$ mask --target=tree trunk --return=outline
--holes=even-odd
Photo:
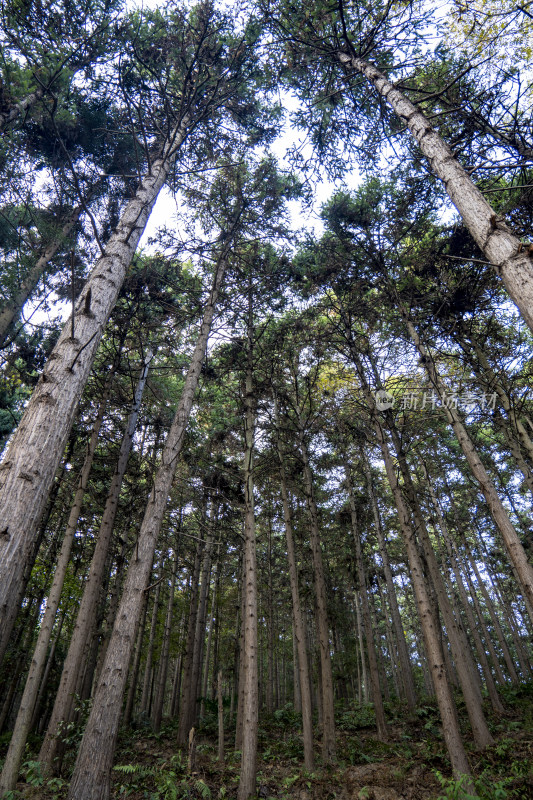
[[[143,606],[141,614],[141,620],[138,633],[134,658],[127,698],[123,721],[124,726],[129,727],[131,723],[137,687],[144,635],[147,609],[148,593],[146,592],[143,602]]]
[[[205,548],[201,574],[198,608],[196,616],[196,620],[190,684],[188,694],[188,727],[196,725],[198,692],[201,678],[203,654],[205,640],[207,608],[213,545],[213,534],[212,525],[214,520],[208,518],[208,524],[211,529],[208,535]],[[211,515],[215,514],[214,507]]]
[[[217,758],[223,765],[225,756],[224,749],[224,718],[223,705],[222,682],[222,673],[219,669],[217,683],[217,694],[218,716],[218,749]]]
[[[522,544],[505,508],[464,426],[456,409],[450,407],[445,401],[443,387],[432,358],[420,338],[406,311],[402,305],[401,310],[410,335],[421,356],[428,375],[440,399],[449,422],[453,429],[474,476],[478,482],[492,516],[500,532],[511,563],[515,568],[521,590],[527,600],[533,605],[533,568],[529,563]]]
[[[15,788],[19,769],[24,753],[27,737],[30,729],[35,706],[46,663],[47,653],[64,582],[67,572],[72,547],[91,469],[110,389],[109,382],[104,392],[93,427],[72,507],[70,513],[60,553],[58,559],[44,614],[26,681],[24,692],[0,779],[0,797]]]
[[[533,263],[528,250],[497,215],[454,156],[450,148],[433,128],[425,116],[374,66],[352,54],[337,52],[337,58],[344,67],[351,67],[368,79],[401,120],[405,122],[437,177],[441,180],[450,199],[460,213],[467,228],[479,247],[494,267],[496,272],[501,278],[512,300],[518,307],[527,325],[533,332]]]
[[[188,734],[190,727],[191,716],[190,709],[190,689],[192,678],[192,672],[198,604],[198,597],[200,586],[200,574],[202,550],[204,546],[204,541],[198,541],[195,554],[195,558],[190,583],[190,590],[189,609],[182,681],[182,689],[177,737],[177,742],[180,747],[185,747],[188,741]]]
[[[76,436],[71,435],[69,443],[64,453],[62,468],[58,471],[47,502],[44,514],[39,523],[38,533],[32,548],[32,552],[27,560],[19,590],[19,594],[15,604],[17,609],[21,608],[25,595],[27,586],[31,576],[32,569],[49,522],[51,514],[54,509],[63,480],[67,471],[66,466],[71,459]],[[2,664],[10,642],[11,636],[16,619],[16,614],[11,622],[0,628],[0,664]],[[43,560],[46,564],[50,560],[52,550],[56,545],[66,514],[66,510],[60,514],[56,527],[56,534],[52,536]]]
[[[454,775],[471,774],[465,750],[462,742],[456,708],[447,676],[440,636],[440,626],[434,612],[421,558],[419,553],[411,520],[396,474],[390,451],[378,417],[373,396],[370,391],[361,362],[352,340],[350,341],[351,354],[364,390],[365,397],[372,415],[373,425],[382,454],[388,479],[397,509],[402,537],[405,545],[420,622],[433,685],[437,699],[443,727],[443,733]]]
[[[244,631],[243,644],[243,674],[239,676],[244,688],[242,715],[242,751],[240,777],[237,795],[238,800],[247,800],[256,794],[257,751],[258,733],[258,685],[257,632],[257,568],[254,493],[254,435],[255,421],[253,375],[253,325],[252,282],[250,276],[248,292],[247,363],[244,404],[245,426],[245,449],[243,474],[245,491],[244,548],[243,573],[243,627]]]
[[[369,463],[366,454],[362,451],[362,462],[367,483],[367,487],[371,501],[375,526],[385,579],[389,601],[391,609],[391,614],[399,657],[401,676],[408,707],[411,710],[415,708],[417,700],[411,665],[399,610],[395,587],[393,581],[385,538],[371,476]]]
[[[435,556],[428,532],[421,514],[416,495],[397,434],[393,431],[393,438],[408,498],[412,508],[415,522],[431,581],[434,587],[438,606],[443,618],[454,661],[476,744],[481,749],[494,743],[481,707],[481,695],[478,672],[472,658],[469,642],[460,622],[451,605]]]
[[[161,590],[161,585],[162,579],[158,579],[155,589],[150,628],[150,633],[144,672],[143,681],[143,685],[140,705],[141,713],[148,715],[150,714],[151,703],[152,699],[151,694],[153,663],[153,657],[157,627],[159,606],[159,601]],[[161,563],[161,570],[164,566],[164,562]]]
[[[397,660],[398,654],[398,649],[395,645],[395,641],[393,629],[390,620],[391,615],[389,611],[388,606],[379,573],[379,565],[375,558],[373,562],[376,569],[376,580],[380,602],[382,616],[384,621],[385,627],[387,647],[389,657],[395,697],[400,699],[402,696],[398,674],[398,664]]]
[[[501,647],[503,655],[511,680],[515,685],[519,685],[519,678],[513,661],[499,620],[494,609],[494,606],[483,581],[479,573],[477,566],[467,543],[465,542],[467,550],[468,560],[475,574],[478,587],[483,597],[497,637]],[[471,581],[467,565],[466,565],[465,572]],[[475,593],[475,586],[473,590]]]
[[[157,734],[160,730],[162,720],[167,678],[170,641],[175,595],[175,588],[177,572],[178,556],[176,551],[172,573],[168,599],[160,661],[161,667],[153,712],[153,729]]]
[[[103,331],[118,296],[126,273],[160,190],[164,184],[177,152],[187,135],[189,122],[186,117],[175,129],[163,148],[162,155],[153,161],[149,172],[126,207],[115,231],[106,245],[105,252],[97,262],[82,292],[74,313],[74,322],[67,322],[49,358],[0,467],[0,613],[2,629],[10,628],[17,613],[16,600],[25,565],[36,537],[38,526],[56,470],[60,461],[81,394],[86,384]]]
[[[273,714],[274,708],[274,630],[273,607],[272,568],[272,535],[271,526],[269,526],[267,563],[267,578],[268,582],[267,591],[267,633],[268,643],[266,657],[267,655],[267,674],[266,697],[266,711],[269,715]]]
[[[352,487],[349,467],[345,464],[346,486],[349,499],[352,529],[354,540],[359,590],[362,606],[362,612],[370,674],[370,679],[377,729],[378,740],[387,741],[388,733],[384,710],[379,678],[378,666],[367,592],[367,588],[356,508]]]
[[[69,792],[69,800],[108,800],[110,788],[110,772],[113,760],[122,700],[132,649],[134,645],[145,590],[148,582],[155,548],[183,441],[196,390],[217,300],[225,271],[227,254],[233,237],[226,240],[216,266],[212,290],[204,311],[202,323],[177,410],[166,441],[132,559],[127,574],[122,597],[99,683],[95,693],[93,705],[79,751]]]
[[[297,564],[288,491],[287,489],[284,457],[278,428],[277,430],[277,447],[279,462],[284,524],[285,529],[293,614],[293,634],[296,644],[301,704],[305,768],[310,772],[314,771],[312,711],[309,668],[306,645],[306,638],[300,600]]]
[[[326,588],[319,530],[318,513],[314,497],[312,472],[309,463],[309,457],[302,427],[299,431],[301,457],[303,461],[306,498],[310,521],[310,540],[312,553],[315,588],[317,634],[320,656],[320,667],[322,722],[322,757],[324,765],[336,762],[336,743],[334,713],[334,700],[327,607]]]
[[[458,590],[467,619],[470,630],[476,649],[490,699],[494,710],[499,713],[504,713],[504,708],[499,697],[495,683],[492,675],[483,643],[479,634],[469,602],[452,546],[451,540],[438,498],[425,465],[424,469],[431,498],[437,517],[441,533],[443,537],[452,568]]]
[[[212,581],[214,585],[211,600],[211,609],[209,617],[206,651],[201,690],[202,702],[201,700],[200,716],[204,717],[205,701],[208,695],[208,690],[211,655],[212,647],[213,625],[215,613],[216,598],[218,587],[217,569],[218,565],[220,546],[219,544],[217,560],[214,565]],[[216,673],[213,671],[213,681]]]
[[[22,311],[24,305],[35,289],[47,265],[58,251],[73,229],[79,219],[82,209],[78,206],[69,216],[55,239],[50,243],[22,281],[13,298],[7,300],[0,309],[0,349],[2,349],[11,333]]]
[[[470,774],[470,768],[461,738],[456,708],[447,678],[440,638],[440,627],[434,616],[432,606],[424,576],[423,567],[418,551],[408,512],[403,500],[402,494],[395,475],[392,459],[380,427],[376,420],[376,429],[382,450],[387,474],[398,510],[401,529],[407,553],[428,660],[430,667],[430,672],[441,716],[443,731],[454,775]]]
[[[112,479],[103,514],[90,567],[69,648],[64,664],[56,699],[46,735],[40,750],[39,759],[43,774],[51,774],[53,767],[59,741],[59,732],[62,724],[71,721],[72,706],[78,677],[81,671],[86,646],[94,619],[104,577],[106,564],[123,480],[133,441],[152,354],[148,353],[142,368],[138,383],[135,391],[133,404],[121,444],[119,456]]]

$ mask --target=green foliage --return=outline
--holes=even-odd
[[[44,778],[41,772],[41,767],[40,762],[29,760],[22,765],[21,771],[24,776],[26,783],[32,786],[38,787],[44,785]]]
[[[77,698],[75,706],[76,714],[76,721],[61,724],[59,735],[62,741],[70,747],[77,747],[83,735],[92,704],[92,699],[88,699],[83,701]]]
[[[151,767],[138,764],[130,764],[117,765],[112,769],[120,775],[127,776],[127,780],[123,783],[119,782],[119,795],[127,797],[138,792],[143,792],[145,797],[155,800],[185,800],[185,798],[201,798],[205,800],[211,800],[211,790],[204,780],[191,777],[183,777],[186,770],[186,766],[180,752],[166,761],[162,761],[156,766]]]
[[[372,705],[364,705],[359,708],[355,708],[341,712],[339,716],[337,727],[341,730],[348,731],[355,731],[366,728],[375,726],[375,713]]]
[[[507,800],[508,796],[507,788],[513,779],[510,778],[495,782],[488,776],[482,776],[473,779],[469,776],[463,775],[456,779],[443,777],[439,771],[435,770],[435,774],[445,794],[440,794],[436,800]]]

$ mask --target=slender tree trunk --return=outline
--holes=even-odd
[[[362,682],[361,659],[360,660],[361,652],[361,638],[359,635],[359,628],[358,624],[359,620],[359,612],[357,607],[358,599],[357,595],[355,595],[355,599],[352,606],[354,619],[353,620],[353,625],[355,637],[355,648],[356,658],[357,680],[356,689],[354,692],[354,699],[357,695],[357,702],[360,707],[362,703]]]
[[[362,612],[369,665],[371,686],[377,729],[378,738],[383,741],[387,741],[388,733],[384,710],[379,678],[378,666],[367,592],[367,588],[356,508],[352,487],[349,467],[345,464],[345,481],[348,494],[351,516],[352,532],[354,539],[359,590],[362,606]]]
[[[371,623],[371,630],[377,632],[374,636],[375,642],[377,636],[377,643],[375,643],[375,653],[377,662],[379,682],[381,689],[382,696],[386,701],[390,701],[390,692],[388,684],[388,678],[384,664],[383,653],[383,648],[381,642],[383,638],[379,632],[379,621],[376,608],[375,595],[373,593],[367,594]]]
[[[299,428],[300,448],[304,469],[304,480],[307,504],[310,522],[310,540],[312,553],[315,589],[317,634],[320,656],[320,670],[322,709],[322,757],[324,765],[336,762],[336,743],[334,713],[334,701],[329,632],[329,625],[327,611],[326,588],[319,530],[318,513],[314,497],[313,481],[303,429]]]
[[[404,691],[409,710],[415,709],[417,700],[411,665],[402,623],[388,555],[387,547],[371,476],[369,463],[366,454],[362,452],[362,462],[367,483],[367,487],[371,501],[375,526],[389,601],[391,609],[391,614],[399,657],[400,669]]]
[[[142,606],[143,595],[149,578],[155,548],[183,441],[196,390],[217,300],[225,270],[227,254],[233,237],[233,230],[232,236],[227,238],[217,262],[212,290],[204,311],[202,323],[177,410],[166,441],[133,556],[129,566],[122,597],[99,683],[95,693],[93,705],[79,751],[69,792],[69,800],[108,800],[110,788],[110,772],[113,760],[123,694],[132,650],[134,643]]]
[[[526,599],[533,605],[533,568],[529,563],[522,544],[505,508],[464,426],[456,409],[450,407],[445,401],[443,386],[432,359],[404,308],[401,308],[410,335],[421,356],[428,375],[440,399],[449,422],[453,429],[474,476],[478,482],[494,521],[500,532],[511,563],[515,568],[520,588]]]
[[[337,58],[344,67],[351,67],[369,80],[381,96],[408,127],[435,174],[442,181],[450,199],[460,213],[467,228],[479,247],[493,266],[513,301],[518,307],[527,325],[533,332],[533,263],[528,250],[497,215],[454,156],[450,148],[433,128],[425,116],[375,67],[357,56],[338,51]]]
[[[298,574],[291,515],[286,479],[284,456],[280,439],[279,430],[277,430],[277,447],[279,460],[284,523],[286,538],[293,613],[293,635],[296,645],[301,703],[305,768],[310,772],[314,771],[312,712],[309,666],[306,645],[306,638],[300,600]]]
[[[388,411],[388,420],[406,494],[411,507],[419,538],[436,596],[438,607],[442,614],[467,710],[476,744],[480,749],[494,743],[484,716],[481,703],[481,692],[478,672],[472,658],[469,642],[458,617],[454,612],[439,570],[432,544],[424,521],[398,432]],[[376,379],[379,379],[373,360],[370,358]],[[443,645],[443,654],[446,658],[446,649]],[[449,674],[453,674],[452,670],[448,670]]]
[[[248,294],[247,363],[244,404],[245,427],[244,483],[245,489],[244,557],[243,566],[243,627],[244,631],[243,644],[243,673],[240,677],[244,688],[242,715],[242,753],[239,785],[237,795],[238,800],[247,800],[256,794],[258,722],[257,595],[257,566],[255,527],[254,482],[254,435],[255,421],[253,375],[253,323],[252,282],[250,276]]]
[[[50,243],[22,281],[14,296],[6,301],[0,309],[0,349],[2,349],[20,316],[24,305],[35,289],[47,265],[58,251],[74,228],[79,219],[82,210],[80,206],[72,211],[55,239]]]
[[[505,685],[506,681],[501,668],[499,658],[497,654],[492,640],[492,636],[485,622],[485,617],[481,608],[477,594],[468,571],[464,566],[464,561],[462,573],[465,577],[468,589],[473,602],[479,624],[483,632],[484,639],[490,654],[497,680],[501,685]],[[463,561],[454,544],[452,543],[453,550],[455,558]]]
[[[392,626],[390,620],[390,615],[383,588],[378,572],[380,570],[375,559],[373,562],[376,569],[376,580],[382,615],[385,627],[385,638],[387,645],[387,649],[389,656],[388,660],[390,665],[395,697],[400,699],[401,695],[400,682],[398,678],[397,655],[397,648],[395,644]]]
[[[274,710],[274,631],[273,608],[272,569],[272,534],[271,527],[269,527],[267,563],[267,577],[268,581],[267,592],[267,630],[268,644],[266,656],[267,656],[267,675],[266,698],[266,708],[267,714],[271,715]]]
[[[418,551],[408,512],[403,500],[402,494],[395,475],[392,459],[380,427],[377,422],[376,429],[382,449],[387,474],[398,510],[401,528],[406,548],[425,645],[431,672],[431,676],[443,724],[443,732],[454,775],[470,774],[470,768],[461,738],[456,708],[446,674],[438,622],[433,613],[432,605],[424,576],[423,567]]]
[[[88,378],[105,325],[115,304],[127,270],[161,188],[165,182],[178,150],[188,134],[189,119],[185,119],[176,127],[164,147],[161,156],[153,160],[151,168],[125,209],[115,231],[107,243],[104,254],[97,262],[81,294],[72,320],[67,322],[49,358],[0,467],[0,626],[2,630],[11,629],[17,612],[17,597],[25,566],[37,534],[38,526],[73,420],[80,397]]]
[[[302,714],[302,704],[299,671],[298,653],[294,621],[294,616],[293,614],[292,634],[292,650],[293,668],[292,672],[293,676],[293,703],[295,714]],[[305,755],[305,747],[304,749],[304,757]]]
[[[225,756],[224,749],[224,713],[223,709],[222,676],[222,672],[219,669],[217,683],[217,694],[218,716],[218,751],[217,758],[223,765]]]
[[[207,698],[212,646],[213,625],[215,612],[217,587],[218,584],[216,575],[217,571],[218,561],[214,563],[212,581],[214,586],[211,599],[211,609],[209,617],[208,627],[207,642],[202,682],[201,693],[202,700],[201,703],[200,716],[204,717],[205,699]],[[215,674],[213,672],[213,681]]]
[[[175,589],[177,570],[178,554],[176,550],[169,592],[163,637],[160,661],[161,668],[153,711],[153,728],[156,733],[160,730],[162,720],[168,669],[169,652],[172,620],[173,614],[175,595]]]
[[[159,609],[159,601],[161,589],[161,579],[157,581],[155,589],[152,611],[150,630],[143,680],[143,684],[140,707],[141,713],[149,715],[151,703],[151,693],[154,651]],[[164,561],[161,565],[161,569],[163,569]]]
[[[454,554],[451,541],[446,522],[443,515],[439,500],[434,489],[425,464],[424,469],[431,498],[437,517],[440,530],[443,537],[452,568],[458,590],[474,642],[490,699],[494,710],[500,713],[504,713],[504,708],[499,697],[496,686],[490,668],[484,646],[478,631],[462,579],[457,561]]]
[[[473,661],[468,640],[457,615],[451,605],[436,559],[426,526],[423,520],[405,460],[400,451],[399,456],[400,467],[409,499],[430,577],[435,590],[438,608],[442,614],[456,669],[466,706],[476,745],[480,748],[490,746],[493,742],[482,708],[479,675]],[[399,444],[397,437],[393,436],[397,448]]]
[[[200,686],[206,627],[206,620],[213,545],[213,532],[212,527],[214,520],[212,517],[208,524],[211,529],[206,542],[202,567],[198,607],[196,618],[192,664],[188,706],[189,710],[189,718],[188,727],[196,725],[198,693]],[[212,516],[216,513],[213,507]]]
[[[202,550],[204,546],[204,541],[198,541],[195,554],[195,559],[191,576],[189,608],[187,631],[183,670],[182,687],[177,738],[178,745],[183,748],[187,745],[191,719],[190,700],[195,637],[198,608],[198,598],[200,586],[200,575]]]
[[[233,708],[236,699],[235,739],[234,746],[236,751],[242,750],[242,727],[243,697],[244,693],[242,675],[242,668],[244,648],[243,610],[244,596],[243,588],[244,582],[244,563],[243,558],[240,558],[238,573],[240,577],[239,584],[239,596],[237,610],[235,630],[234,675],[232,702]]]
[[[143,606],[141,614],[141,620],[138,633],[134,658],[124,715],[123,719],[123,723],[127,728],[131,723],[137,687],[144,635],[148,600],[148,592],[146,592],[143,601]]]
[[[440,636],[440,627],[434,611],[410,516],[397,478],[391,454],[376,411],[374,399],[370,391],[360,359],[352,340],[350,340],[350,347],[354,363],[358,372],[372,416],[373,425],[385,464],[386,473],[393,495],[398,514],[401,532],[406,550],[424,642],[442,722],[444,739],[447,747],[454,775],[471,774],[466,754],[461,737],[457,712],[447,676]]]
[[[70,560],[71,551],[84,498],[107,402],[110,388],[108,383],[100,404],[89,441],[85,458],[63,540],[38,637],[29,670],[21,703],[0,779],[0,798],[15,787],[31,724],[37,696],[45,668],[48,649],[63,586]]]
[[[57,751],[60,727],[70,720],[74,694],[78,677],[81,671],[85,650],[105,575],[105,569],[123,480],[133,441],[152,354],[148,353],[135,391],[133,404],[122,441],[119,456],[112,479],[97,538],[90,569],[86,582],[67,656],[64,664],[59,688],[47,732],[40,751],[39,758],[43,774],[50,774],[53,770],[53,766]]]
[[[512,658],[499,620],[496,614],[491,598],[480,575],[476,564],[469,547],[465,540],[466,549],[467,547],[468,562],[471,566],[475,574],[478,587],[485,601],[486,606],[503,654],[504,659],[512,682],[517,686],[519,683],[519,678]],[[466,566],[465,571],[469,578],[468,566]],[[472,591],[476,592],[474,586]]]

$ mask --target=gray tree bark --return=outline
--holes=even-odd
[[[115,304],[127,270],[161,188],[165,182],[178,150],[188,134],[189,118],[185,118],[174,130],[163,148],[161,156],[155,159],[132,199],[126,207],[116,229],[106,246],[104,255],[98,260],[82,292],[74,313],[74,339],[71,321],[67,322],[38,382],[10,445],[0,465],[0,630],[11,630],[17,611],[18,588],[37,533],[39,521],[68,436],[80,397],[87,380],[106,323]]]
[[[383,565],[383,569],[391,611],[392,620],[399,657],[402,681],[408,708],[414,709],[417,701],[412,669],[406,642],[390,565],[386,543],[376,498],[373,488],[372,480],[367,455],[362,451],[362,462],[367,483],[367,487],[371,501],[377,538]]]
[[[227,238],[217,261],[212,289],[204,311],[201,327],[176,413],[165,443],[160,464],[154,479],[154,483],[126,579],[122,597],[102,672],[94,697],[93,705],[79,751],[69,791],[69,800],[108,800],[110,788],[110,772],[114,754],[122,701],[131,655],[135,640],[145,590],[148,582],[155,548],[183,441],[199,378],[216,305],[226,266],[226,260],[234,232]]]
[[[528,611],[533,607],[533,568],[529,563],[523,546],[504,506],[478,454],[456,409],[445,402],[443,385],[430,354],[402,305],[401,310],[410,335],[421,356],[429,378],[439,396],[447,418],[453,429],[474,476],[478,482],[492,516],[500,532],[511,563],[515,569],[521,591],[529,602]],[[533,613],[531,619],[533,623]]]
[[[19,770],[32,720],[37,697],[45,668],[49,643],[51,637],[70,558],[71,551],[84,498],[107,402],[110,388],[109,383],[101,400],[88,445],[78,484],[58,559],[43,618],[29,669],[21,702],[0,779],[0,798],[15,788]]]
[[[106,563],[116,515],[121,488],[131,450],[144,390],[153,353],[148,353],[137,384],[132,407],[121,444],[119,456],[111,482],[102,518],[90,567],[69,648],[63,667],[61,679],[48,728],[40,751],[39,758],[43,774],[50,774],[53,770],[59,742],[60,729],[64,723],[71,721],[71,716],[76,685],[80,673],[91,626],[95,618],[96,609],[105,572]]]
[[[354,55],[338,51],[337,58],[344,67],[350,67],[366,77],[402,121],[406,124],[437,177],[442,181],[449,197],[461,215],[466,226],[474,239],[501,278],[508,293],[519,309],[527,325],[533,332],[533,261],[527,249],[499,217],[474,184],[469,176],[454,156],[451,150],[434,129],[422,112],[373,65]]]
[[[293,635],[296,645],[302,718],[305,768],[310,772],[314,772],[313,732],[309,666],[307,654],[305,632],[300,600],[298,574],[291,515],[286,479],[284,458],[279,433],[277,429],[277,445],[280,473],[284,523],[286,538],[293,613]]]
[[[362,607],[363,622],[367,647],[372,695],[376,720],[378,738],[386,742],[388,738],[388,733],[379,678],[378,665],[367,591],[367,587],[356,507],[352,487],[349,466],[345,465],[345,479],[350,508],[352,531],[354,539],[358,580]]]
[[[253,327],[252,282],[250,277],[248,293],[247,360],[244,403],[245,425],[245,447],[243,475],[245,490],[244,548],[243,569],[243,672],[240,676],[243,685],[242,720],[242,751],[240,775],[237,796],[238,800],[247,800],[256,794],[258,724],[258,668],[257,569],[254,490],[254,451],[255,405],[253,378]]]
[[[320,657],[320,668],[322,711],[322,756],[324,764],[330,764],[336,762],[336,742],[334,712],[334,700],[327,604],[326,587],[319,529],[318,513],[314,496],[313,481],[308,452],[303,429],[299,427],[300,450],[303,462],[306,499],[310,522],[310,539],[313,562],[314,581],[315,585],[316,617],[317,633]]]

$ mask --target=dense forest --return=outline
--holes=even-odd
[[[0,81],[0,798],[92,800],[208,798],[326,800],[529,800],[533,795],[533,4],[491,0],[450,0],[438,6],[422,0],[251,0],[217,5],[211,0],[142,5],[114,0],[1,0]]]

